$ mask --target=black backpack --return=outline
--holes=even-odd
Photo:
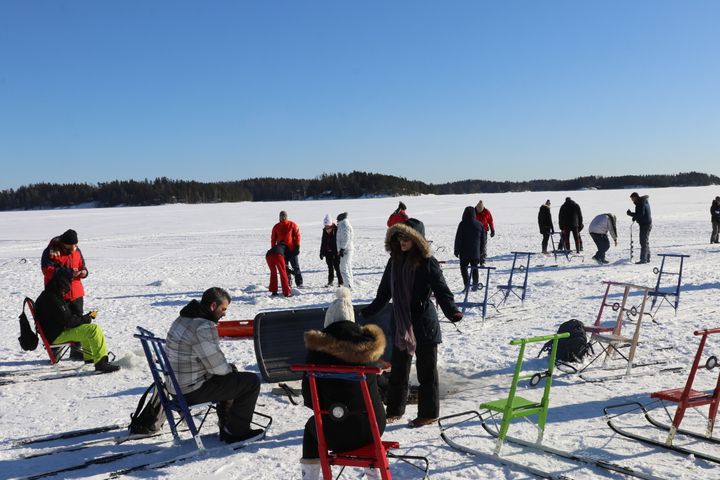
[[[32,328],[25,312],[25,307],[28,302],[33,302],[28,298],[23,299],[23,308],[22,312],[19,316],[20,328],[20,335],[18,338],[21,348],[26,351],[32,351],[36,349],[39,341],[38,335]]]
[[[568,333],[571,335],[567,338],[563,338],[559,340],[556,354],[556,362],[570,363],[581,362],[585,357],[593,352],[592,348],[588,342],[584,326],[581,322],[576,319],[571,319],[561,324],[558,329],[557,333]],[[550,352],[552,345],[552,340],[545,344],[538,355],[538,357],[544,352]]]
[[[165,421],[164,410],[154,383],[152,383],[141,396],[135,412],[131,416],[131,422],[129,426],[129,430],[130,434],[145,435],[154,433],[160,430]]]

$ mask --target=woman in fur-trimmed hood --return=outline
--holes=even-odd
[[[330,305],[326,313],[323,331],[312,330],[305,333],[305,344],[308,351],[306,363],[318,365],[371,365],[379,360],[385,348],[386,340],[381,328],[373,324],[359,326],[354,321],[354,313],[349,289],[342,287],[336,292],[337,299]],[[358,448],[373,442],[368,417],[364,415],[351,415],[341,422],[334,421],[328,416],[323,416],[323,428],[329,449],[341,451]],[[321,408],[328,409],[332,404],[340,403],[346,406],[350,412],[365,412],[365,406],[359,382],[354,381],[330,379],[317,379],[318,394]],[[303,478],[318,478],[313,474],[320,469],[315,459],[319,458],[314,416],[311,416],[305,426],[303,445],[302,467],[307,474]],[[385,410],[378,392],[376,375],[370,373],[367,377],[367,385],[371,396],[378,425],[381,435],[385,428]],[[313,408],[308,379],[302,381],[302,390],[305,406]]]
[[[419,383],[418,400],[418,417],[410,422],[412,427],[431,424],[439,415],[439,386],[437,370],[437,346],[442,340],[437,313],[430,295],[434,294],[445,316],[452,321],[461,320],[462,314],[455,305],[453,295],[447,286],[438,262],[432,255],[429,244],[425,238],[424,226],[421,221],[411,218],[403,224],[397,224],[387,230],[385,246],[390,255],[374,301],[361,312],[366,318],[376,314],[392,299],[391,330],[394,334],[392,356],[392,368],[387,396],[387,408],[388,422],[398,421],[405,413],[412,357],[416,355],[416,370]]]

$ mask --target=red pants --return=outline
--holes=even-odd
[[[278,286],[277,276],[279,273],[282,290],[284,296],[290,296],[291,294],[286,268],[285,258],[279,254],[266,255],[266,260],[270,269],[270,282],[269,291],[277,294]]]

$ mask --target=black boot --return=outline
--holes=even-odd
[[[95,365],[95,370],[104,373],[109,373],[117,371],[120,369],[120,366],[115,363],[108,361],[108,357],[104,355]]]

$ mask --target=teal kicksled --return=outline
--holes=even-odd
[[[560,339],[569,337],[569,332],[514,340],[509,343],[520,347],[508,396],[497,400],[481,403],[478,410],[472,410],[438,418],[441,438],[453,449],[519,470],[541,478],[566,480],[570,478],[558,472],[551,472],[501,456],[503,445],[509,443],[534,450],[540,453],[552,455],[570,461],[604,469],[647,480],[659,480],[659,477],[637,471],[632,468],[618,465],[602,459],[585,456],[543,445],[543,436],[548,414],[549,402],[558,343]],[[468,428],[477,423],[496,440],[493,452],[484,452],[461,444],[452,438],[451,432],[464,427]],[[529,373],[522,373],[523,359],[527,344],[552,341],[547,370],[541,372]],[[513,420],[523,418],[529,421],[529,416],[536,416],[537,439],[533,442],[509,436],[507,435]],[[530,400],[517,395],[518,382],[529,379],[532,386],[544,379],[545,383],[540,401]],[[500,414],[502,418],[498,429],[497,418]]]

